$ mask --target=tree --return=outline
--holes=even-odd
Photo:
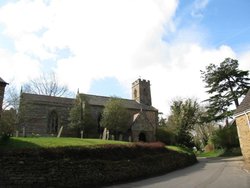
[[[227,149],[227,150],[235,147],[239,147],[239,140],[237,134],[237,129],[235,123],[235,121],[233,124],[225,126],[219,129],[214,130],[212,135],[210,141],[214,144],[215,148],[220,148]]]
[[[225,118],[233,114],[228,108],[233,104],[237,107],[239,106],[239,98],[246,94],[249,88],[249,80],[248,76],[250,71],[239,70],[238,66],[239,66],[238,60],[235,60],[230,58],[226,58],[223,62],[221,62],[219,66],[214,65],[216,64],[211,64],[207,66],[205,71],[201,71],[202,77],[204,82],[206,83],[205,88],[208,88],[207,93],[213,95],[208,99],[204,101],[209,101],[208,114],[207,121],[211,121],[213,120],[217,121]]]
[[[28,92],[29,93],[45,95],[52,96],[59,96],[57,97],[63,96],[67,96],[71,95],[66,85],[63,85],[59,84],[59,83],[54,72],[50,72],[52,73],[44,73],[37,78],[29,81],[28,83],[24,84],[23,89],[24,92]]]
[[[104,110],[102,114],[102,118],[100,123],[102,127],[109,129],[109,130],[114,132],[116,139],[117,137],[119,132],[123,132],[127,131],[129,127],[128,126],[130,118],[130,115],[127,109],[123,107],[122,102],[119,98],[111,97],[109,101],[105,104],[105,106]]]
[[[175,134],[177,144],[179,144],[184,145],[188,147],[192,147],[194,145],[192,139],[192,132],[196,123],[199,121],[200,115],[199,110],[199,106],[196,100],[188,99],[184,100],[180,99],[173,101],[171,107],[171,113],[168,119],[167,126],[171,127],[171,128]]]
[[[4,110],[0,119],[0,135],[4,140],[9,138],[13,133],[15,129],[16,117],[16,110],[12,109],[8,110]]]
[[[97,128],[91,115],[90,107],[87,102],[87,101],[82,98],[82,100],[78,95],[75,101],[75,103],[73,107],[71,108],[69,118],[70,123],[70,127],[77,129],[77,132],[80,133],[80,131],[84,131],[84,136],[89,137],[96,137],[97,135]]]
[[[3,104],[3,110],[9,109],[12,108],[16,110],[18,110],[19,106],[19,93],[16,88],[15,84],[13,84],[13,82],[9,84],[6,88]]]

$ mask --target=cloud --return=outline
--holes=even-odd
[[[197,17],[199,18],[203,17],[203,13],[202,13],[204,9],[205,9],[209,2],[209,0],[195,0],[193,4],[191,14],[193,17]]]
[[[132,82],[140,76],[151,81],[151,86],[153,105],[166,114],[169,110],[169,102],[178,96],[183,97],[196,97],[202,100],[206,97],[204,86],[200,77],[200,70],[204,70],[206,65],[223,61],[225,57],[236,57],[235,52],[228,46],[221,46],[217,48],[208,48],[203,45],[206,35],[198,27],[178,28],[175,23],[174,18],[178,4],[178,0],[84,0],[74,1],[62,0],[58,1],[28,0],[23,0],[0,7],[0,22],[3,26],[3,31],[0,36],[10,38],[14,43],[14,53],[0,48],[1,77],[8,79],[14,77],[22,82],[38,75],[45,62],[54,62],[51,66],[57,74],[60,80],[75,92],[79,88],[81,92],[88,92],[94,80],[102,79],[108,77],[116,78],[130,94]],[[194,2],[194,10],[198,13],[207,6],[208,0]],[[247,62],[248,54],[242,54],[242,61]]]
[[[40,66],[39,61],[33,59],[28,56],[25,55],[20,53],[16,53],[14,54],[0,48],[0,74],[3,79],[7,82],[14,79],[15,83],[16,81],[19,87],[21,84],[28,81],[28,80],[33,78],[39,75],[40,70]]]

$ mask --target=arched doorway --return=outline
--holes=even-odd
[[[50,112],[48,118],[48,133],[49,133],[53,134],[58,132],[58,115],[56,111],[54,110]]]
[[[141,132],[139,135],[139,141],[144,142],[146,142],[146,137],[145,133]]]

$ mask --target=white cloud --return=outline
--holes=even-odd
[[[132,82],[140,76],[151,81],[153,102],[154,106],[165,113],[169,110],[169,102],[177,96],[186,97],[197,97],[201,99],[205,98],[204,87],[200,77],[200,70],[204,70],[206,65],[223,61],[225,57],[237,57],[234,52],[229,46],[222,46],[216,49],[208,49],[202,45],[205,35],[196,27],[186,28],[180,31],[176,29],[173,19],[178,4],[178,0],[84,0],[74,1],[62,0],[58,1],[54,0],[45,3],[41,0],[34,1],[28,0],[23,0],[9,4],[0,8],[0,23],[4,23],[4,30],[2,34],[7,36],[14,41],[16,53],[11,53],[0,49],[1,78],[8,79],[14,77],[22,82],[39,74],[43,60],[56,61],[56,72],[60,80],[65,83],[75,92],[78,87],[81,92],[88,92],[93,80],[109,77],[114,77],[130,91]],[[203,10],[209,1],[196,1],[196,10]],[[65,49],[69,50],[70,54],[60,57],[59,51]],[[167,42],[162,39],[170,34],[174,37],[171,42]],[[247,62],[248,54],[243,54],[241,62]]]
[[[202,11],[205,9],[209,2],[209,0],[195,0],[192,7],[191,15],[195,17],[201,17],[203,16]]]
[[[15,53],[15,54],[7,52],[6,50],[0,48],[0,74],[3,79],[7,82],[13,80],[20,86],[22,83],[26,82],[30,79],[35,77],[39,74],[40,70],[40,66],[39,62],[31,58],[30,57],[20,53]]]

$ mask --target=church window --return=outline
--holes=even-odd
[[[58,127],[59,129],[58,124],[58,115],[56,111],[54,110],[52,111],[51,111],[48,117],[48,133],[52,133],[50,134],[57,133],[58,131]]]

